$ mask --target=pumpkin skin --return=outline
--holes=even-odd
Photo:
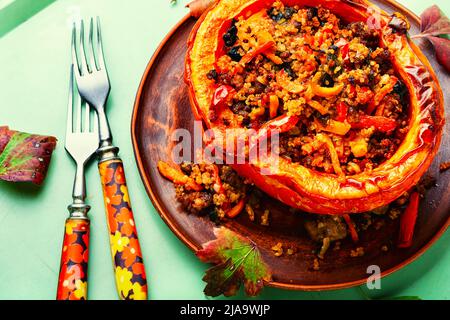
[[[342,214],[366,212],[386,205],[398,198],[415,185],[429,167],[439,148],[444,122],[444,105],[442,92],[435,74],[426,58],[408,38],[406,33],[396,32],[389,24],[392,17],[381,11],[379,30],[381,45],[390,51],[394,68],[409,91],[410,100],[409,107],[410,116],[409,130],[404,140],[393,156],[370,172],[366,171],[347,177],[345,181],[339,181],[335,175],[315,171],[281,157],[276,159],[270,157],[263,160],[244,164],[233,164],[232,167],[242,176],[252,181],[257,186],[271,196],[292,207],[313,213],[324,214]],[[237,120],[231,110],[223,110],[231,120],[226,125],[218,121],[212,122],[208,117],[216,87],[214,81],[207,78],[208,71],[213,69],[219,49],[223,47],[221,36],[229,26],[232,18],[256,12],[272,4],[273,0],[220,0],[201,17],[192,32],[189,40],[186,61],[185,80],[188,85],[192,110],[196,119],[202,120],[206,128],[212,129],[220,135],[228,128],[240,127]],[[348,23],[367,20],[370,16],[368,9],[372,4],[364,0],[341,1],[335,0],[283,0],[286,6],[321,6],[331,11]],[[278,162],[276,169],[270,165]],[[271,174],[267,175],[267,170],[271,170]]]

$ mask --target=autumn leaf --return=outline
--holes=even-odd
[[[45,178],[50,161],[52,153],[56,145],[56,138],[48,136],[44,136],[31,134],[10,130],[6,127],[0,127],[0,180],[16,182],[31,182],[40,185]]]
[[[445,67],[448,72],[450,72],[450,40],[444,38],[431,36],[427,38],[433,45],[435,49],[437,61],[443,66]]]
[[[419,37],[433,36],[437,36],[450,33],[450,21],[440,9],[437,5],[433,5],[433,6],[425,10],[421,15],[421,34]]]
[[[263,260],[255,244],[249,239],[243,237],[224,227],[214,229],[216,239],[204,244],[203,249],[198,251],[197,254],[201,261],[217,265],[207,270],[203,279],[207,284],[205,288],[204,293],[209,296],[215,297],[220,295],[231,296],[236,294],[242,282],[247,295],[252,296],[258,295],[264,286],[264,283],[271,280],[271,272]]]
[[[442,12],[438,6],[434,5],[424,11],[421,16],[421,33],[411,37],[412,39],[419,38],[426,38],[432,43],[436,53],[436,60],[450,73],[450,39],[441,37],[450,34],[450,19]]]

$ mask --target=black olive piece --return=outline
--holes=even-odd
[[[336,45],[332,45],[328,48],[334,50],[336,52],[337,49],[338,51],[338,47]]]
[[[326,126],[328,123],[330,119],[330,115],[329,114],[321,115],[321,114],[317,112],[316,114],[315,112],[315,116],[319,121],[320,123]]]
[[[309,7],[307,10],[307,16],[308,20],[312,20],[313,18],[318,16],[318,9],[315,7]]]
[[[324,87],[333,87],[334,85],[334,81],[332,77],[327,73],[323,74],[323,75],[321,79],[321,85]]]
[[[239,51],[241,48],[240,46],[236,46],[236,47],[231,48],[228,53],[228,55],[233,61],[238,62],[243,58],[239,52]]]
[[[207,78],[210,80],[217,80],[218,78],[218,74],[216,70],[214,69],[210,71],[209,71],[207,75]]]
[[[395,93],[399,95],[401,102],[404,98],[408,93],[406,85],[400,80],[398,80],[394,86],[393,91]]]
[[[231,47],[235,44],[237,40],[237,36],[236,34],[226,33],[223,35],[223,39],[225,43],[225,44],[227,47]]]
[[[296,79],[297,77],[296,73],[293,70],[290,63],[286,62],[284,62],[284,63],[280,65],[281,69],[285,69],[284,70],[292,79]]]
[[[268,10],[268,14],[272,20],[275,20],[273,21],[278,22],[284,18],[284,15],[281,13],[274,14],[276,13],[274,13],[275,9],[274,8],[270,8],[272,9]]]
[[[355,80],[354,76],[350,76],[349,75],[348,80],[350,84],[355,84]]]
[[[245,116],[242,121],[242,125],[246,127],[250,124],[250,118],[247,116]]]
[[[235,27],[237,26],[233,24],[227,32],[228,33],[231,35],[237,35],[238,31],[237,27]]]
[[[286,19],[290,19],[296,11],[295,9],[291,7],[288,7],[285,9],[284,16]]]
[[[321,61],[319,57],[316,55],[315,54],[314,58],[317,64],[320,65],[321,65]]]

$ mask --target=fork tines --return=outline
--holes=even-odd
[[[96,47],[94,47],[94,19],[90,18],[90,24],[88,40],[88,53],[89,59],[88,61],[85,46],[85,42],[84,38],[85,34],[84,27],[84,20],[80,21],[79,51],[76,44],[77,40],[77,30],[76,23],[73,24],[72,33],[72,63],[78,67],[74,70],[77,77],[96,71],[105,70],[105,65],[103,53],[100,20],[97,16],[96,21]],[[80,57],[78,60],[78,53]]]

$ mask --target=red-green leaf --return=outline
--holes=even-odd
[[[197,256],[204,262],[213,263],[217,265],[207,270],[203,279],[207,284],[204,291],[206,295],[215,297],[220,295],[231,296],[236,294],[241,284],[244,283],[245,290],[247,295],[252,296],[258,295],[264,286],[264,283],[271,280],[271,272],[263,260],[255,244],[247,238],[243,237],[224,227],[214,229],[216,240],[213,240],[203,245],[203,249],[197,252]]]
[[[11,130],[10,131],[8,127],[4,126],[0,127],[0,154],[1,154],[11,138],[11,137],[14,133],[15,132]]]
[[[56,138],[47,136],[43,136],[14,131],[10,130],[6,127],[0,127],[0,180],[16,182],[31,182],[40,185],[45,178],[50,161],[52,153],[56,145]]]
[[[448,71],[446,72],[450,72],[450,40],[445,38],[429,36],[428,38],[432,43],[435,49],[437,61]]]
[[[427,36],[431,35],[433,36],[437,36],[450,33],[450,21],[440,9],[437,5],[433,5],[424,11],[421,15],[421,30],[422,36]]]
[[[421,16],[421,33],[410,38],[426,38],[433,44],[436,54],[437,61],[450,73],[450,63],[449,59],[450,53],[450,40],[439,36],[450,34],[450,19],[442,12],[438,6],[434,5],[424,11]]]

